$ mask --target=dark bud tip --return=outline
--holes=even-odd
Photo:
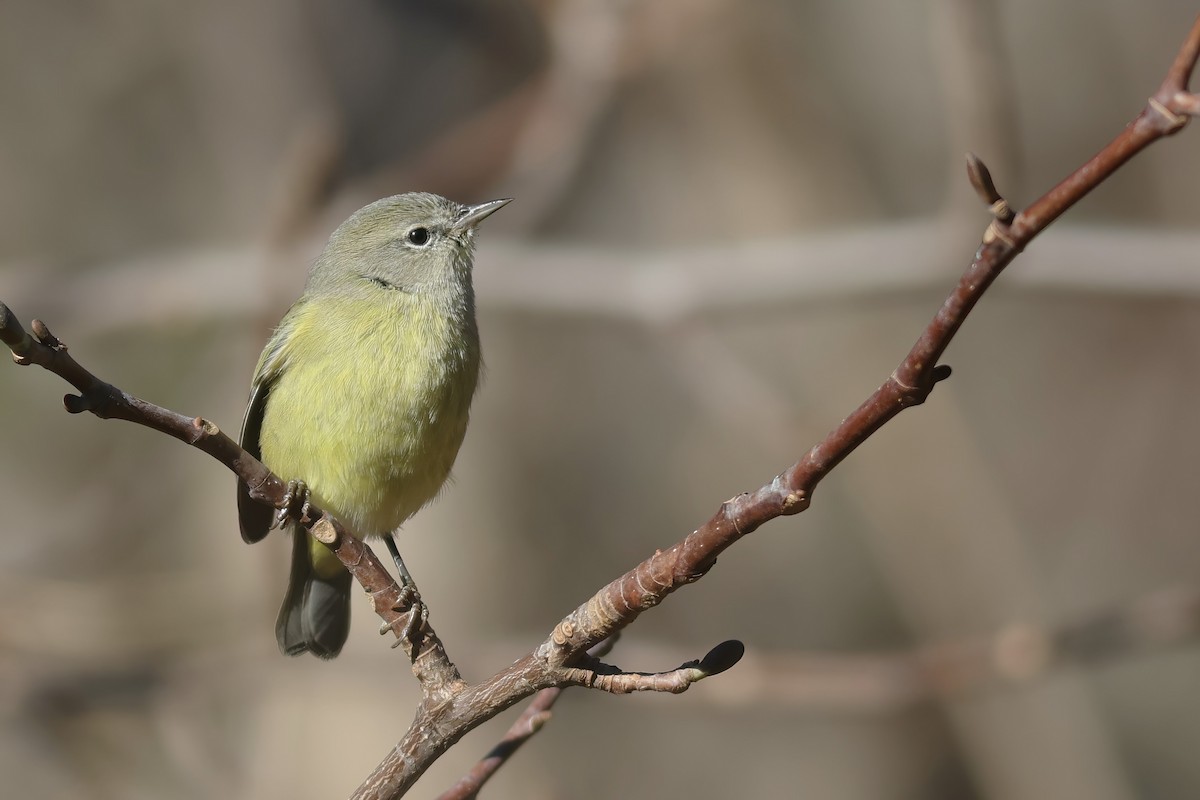
[[[699,668],[709,676],[719,674],[729,669],[741,660],[745,652],[745,645],[738,640],[728,640],[719,644],[710,650],[700,662]]]
[[[27,345],[26,338],[26,333],[18,319],[5,304],[0,303],[0,341],[4,342],[13,348],[23,348]],[[22,357],[14,353],[14,360]],[[23,361],[18,360],[17,363],[29,363]]]
[[[991,206],[1002,198],[995,186],[989,170],[979,157],[972,153],[967,153],[967,169],[970,182],[976,192],[986,205]]]
[[[75,414],[90,410],[90,406],[81,395],[66,394],[63,399],[63,403],[66,410],[70,413]]]
[[[934,368],[931,375],[932,383],[936,384],[949,378],[952,373],[952,369],[949,365],[941,364]]]

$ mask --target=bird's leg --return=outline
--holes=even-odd
[[[291,519],[302,523],[307,516],[310,508],[309,491],[305,483],[298,480],[289,480],[280,508],[276,509],[270,529],[281,528]]]
[[[392,645],[393,649],[406,640],[415,642],[415,636],[427,626],[429,613],[428,608],[421,598],[417,587],[400,554],[393,533],[384,537],[399,575],[400,593],[394,611],[411,611],[397,641]],[[381,635],[388,633],[396,624],[384,622],[379,631]]]
[[[400,554],[396,543],[394,534],[389,534],[385,539],[388,548],[398,572],[401,585],[415,587],[415,582],[404,563]]]

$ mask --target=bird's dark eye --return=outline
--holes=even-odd
[[[422,246],[429,242],[430,235],[428,229],[424,227],[418,227],[408,231],[406,238],[412,244],[418,246]]]

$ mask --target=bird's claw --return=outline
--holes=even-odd
[[[304,481],[292,480],[288,482],[281,505],[276,509],[270,529],[282,528],[290,520],[295,520],[302,523],[306,520],[310,508],[309,491]]]
[[[385,635],[395,629],[398,623],[403,619],[404,623],[403,627],[399,632],[397,640],[390,646],[394,649],[405,641],[415,643],[417,635],[426,629],[430,611],[414,585],[405,584],[400,587],[400,591],[392,610],[403,613],[407,612],[406,617],[399,617],[391,622],[383,622],[379,629],[380,635]]]

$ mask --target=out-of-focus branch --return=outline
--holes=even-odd
[[[552,687],[539,691],[530,703],[497,744],[485,757],[478,762],[458,781],[439,796],[437,800],[471,800],[476,797],[483,786],[516,751],[539,731],[550,719],[552,709],[565,687]],[[600,659],[611,650],[619,637],[615,636],[588,650],[588,657]]]
[[[1011,175],[1019,171],[1022,155],[1017,123],[1019,111],[1015,99],[1012,70],[1004,48],[1002,9],[995,0],[939,0],[930,6],[932,52],[939,62],[938,76],[942,85],[949,153],[972,148],[987,154],[994,167],[1004,174]],[[956,221],[972,210],[962,202],[961,187],[956,183],[946,192],[944,209]]]
[[[480,190],[481,179],[497,187],[481,193],[520,197],[504,224],[518,230],[532,230],[554,211],[595,140],[595,133],[622,85],[636,75],[652,56],[661,56],[666,39],[684,38],[690,19],[702,10],[702,3],[674,8],[670,14],[654,14],[654,6],[614,0],[562,0],[536,7],[546,39],[547,60],[543,69],[440,133],[433,142],[397,164],[391,164],[349,187],[350,209],[402,187],[434,185],[449,196]]]
[[[1189,586],[1161,590],[1053,626],[1015,621],[989,634],[923,645],[907,651],[849,654],[817,653],[756,653],[739,665],[739,681],[719,683],[704,696],[711,701],[740,707],[755,704],[813,712],[865,714],[890,713],[937,698],[960,698],[1010,686],[1030,684],[1051,676],[1056,670],[1095,667],[1136,658],[1174,648],[1194,646],[1200,639],[1200,587]]]
[[[535,735],[552,718],[551,710],[562,693],[563,688],[551,687],[540,691],[511,726],[496,746],[454,785],[438,796],[438,800],[473,800],[484,785],[522,745]]]
[[[989,636],[921,647],[908,659],[915,675],[930,694],[959,696],[1001,685],[1029,682],[1043,678],[1056,668],[1102,664],[1196,641],[1200,636],[1200,588],[1190,587],[1156,591],[1121,606],[1105,609],[1054,627],[1015,622]]]
[[[488,240],[476,259],[475,281],[480,309],[522,313],[584,316],[650,326],[670,326],[716,315],[734,317],[761,309],[827,307],[830,303],[933,291],[942,286],[958,257],[944,220],[929,219],[797,236],[763,238],[741,243],[646,251]],[[248,246],[171,252],[68,274],[46,265],[16,264],[0,266],[0,282],[13,306],[37,302],[50,314],[71,319],[75,337],[172,324],[228,319],[259,319],[279,311],[262,291],[229,292],[271,256],[265,249]],[[1022,268],[1006,277],[1006,289],[1046,290],[1143,296],[1200,297],[1200,274],[1192,265],[1200,240],[1195,231],[1060,226],[1022,259]],[[318,252],[322,243],[314,241],[298,249],[293,266]],[[737,264],[738,282],[729,281],[730,264]],[[97,295],[112,299],[96,304]]]

